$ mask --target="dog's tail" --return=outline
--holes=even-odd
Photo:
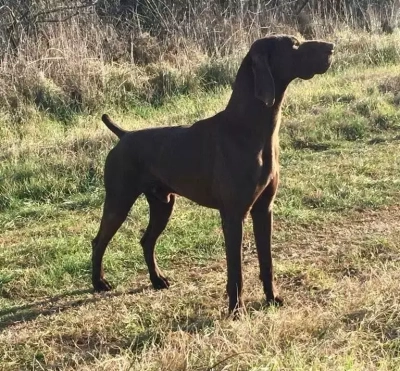
[[[109,129],[120,139],[127,133],[127,131],[121,128],[111,120],[111,119],[107,114],[103,114],[102,116],[102,120],[108,128]]]

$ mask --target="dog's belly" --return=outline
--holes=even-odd
[[[186,157],[191,161],[186,161],[188,162],[183,164],[181,160],[178,166],[178,161],[170,161],[162,163],[162,166],[154,167],[151,169],[152,173],[158,180],[162,184],[164,188],[173,190],[170,192],[186,198],[202,206],[210,208],[218,208],[218,203],[213,191],[213,185],[214,179],[210,173],[211,171],[204,165],[202,161],[194,161],[197,159],[190,159],[190,154]]]
[[[206,186],[202,187],[200,182],[196,182],[190,184],[186,183],[183,185],[176,185],[173,187],[174,191],[173,193],[186,198],[204,207],[218,209],[218,205],[217,200],[213,197],[211,189],[208,190]]]
[[[212,193],[211,188],[206,185],[201,179],[183,179],[180,177],[176,177],[175,179],[171,180],[149,177],[145,182],[144,193],[152,196],[163,202],[168,203],[170,200],[170,195],[175,194],[188,199],[202,206],[216,209],[218,208],[218,204]]]
[[[196,194],[196,195],[179,194],[178,192],[178,194],[192,201],[201,206],[208,207],[206,208],[218,209],[219,207],[217,201],[205,195],[204,196]]]

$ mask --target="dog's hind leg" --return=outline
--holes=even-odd
[[[163,289],[169,287],[169,283],[158,267],[155,257],[155,245],[159,237],[166,227],[170,218],[173,208],[175,200],[175,194],[170,194],[168,204],[150,194],[146,195],[150,210],[150,218],[148,226],[140,242],[143,248],[144,256],[148,269],[151,281],[154,289]]]
[[[134,193],[130,192],[128,196],[122,192],[112,192],[108,191],[106,194],[102,218],[99,231],[97,235],[92,242],[92,283],[95,291],[107,291],[111,290],[111,286],[105,279],[102,261],[104,253],[108,244],[117,231],[125,220],[133,204],[141,193]]]

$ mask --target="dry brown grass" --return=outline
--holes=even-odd
[[[229,2],[226,8],[207,1],[190,5],[188,10],[180,3],[173,7],[168,7],[168,3],[147,1],[148,15],[141,17],[137,14],[129,20],[115,18],[111,10],[105,13],[94,7],[85,8],[72,18],[64,17],[64,22],[46,22],[47,16],[32,17],[30,23],[22,17],[23,11],[11,13],[12,8],[2,7],[3,20],[0,24],[0,51],[2,55],[0,66],[0,122],[21,125],[32,120],[39,120],[43,115],[68,124],[79,115],[96,113],[106,107],[128,110],[136,104],[159,104],[172,95],[186,94],[228,85],[233,81],[238,63],[253,40],[273,32],[299,35],[301,28],[290,13],[290,2],[277,7],[271,3],[265,7],[260,3],[253,10],[250,4],[243,4],[243,9],[234,2]],[[313,28],[312,37],[328,38],[338,43],[336,65],[337,70],[353,65],[381,65],[395,62],[398,58],[398,36],[396,32],[385,36],[375,28],[373,33],[357,28],[357,20],[351,11],[356,5],[351,3],[341,16],[330,10],[325,2],[321,9],[309,9],[309,21]],[[369,24],[373,13],[378,24],[386,9],[395,21],[398,9],[389,1],[383,9],[369,7]],[[52,9],[52,2],[38,2],[31,12]]]
[[[332,222],[309,225],[287,225],[283,220],[277,224],[278,241],[274,248],[279,286],[286,300],[286,306],[275,311],[260,307],[261,288],[257,278],[257,266],[254,247],[249,240],[245,256],[245,282],[247,315],[236,323],[226,318],[224,293],[225,262],[220,256],[200,266],[197,262],[177,263],[167,271],[175,284],[167,292],[156,292],[141,284],[148,278],[141,274],[131,280],[127,286],[140,287],[129,293],[124,290],[110,294],[92,296],[85,293],[74,292],[71,296],[35,298],[27,308],[15,308],[1,323],[2,331],[0,339],[4,370],[21,369],[23,358],[27,368],[101,370],[259,370],[264,369],[297,370],[310,369],[393,370],[399,367],[399,336],[400,316],[398,259],[400,216],[399,207],[391,207],[373,212],[351,213]],[[20,312],[25,314],[21,323],[16,322]]]

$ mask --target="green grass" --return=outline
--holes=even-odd
[[[250,221],[246,224],[244,242],[246,317],[236,323],[226,318],[224,243],[217,212],[203,208],[179,197],[173,217],[157,248],[158,261],[173,283],[169,291],[157,292],[151,290],[139,243],[140,236],[148,221],[145,199],[139,199],[126,222],[110,244],[105,256],[106,275],[116,288],[111,294],[93,295],[90,291],[90,242],[97,232],[103,198],[102,176],[104,160],[115,139],[100,122],[99,115],[73,114],[73,120],[66,122],[52,113],[35,112],[31,121],[21,125],[1,121],[0,207],[0,369],[165,370],[282,370],[360,370],[371,369],[392,370],[400,367],[399,310],[400,151],[399,66],[389,65],[336,70],[308,81],[297,81],[290,86],[283,112],[281,135],[281,183],[275,206],[274,256],[278,285],[287,305],[279,310],[263,308],[261,290]],[[224,107],[231,92],[227,87],[215,90],[171,97],[155,105],[143,104],[110,110],[111,114],[124,128],[137,129],[145,127],[186,124],[211,115]],[[204,79],[214,79],[205,73]]]

